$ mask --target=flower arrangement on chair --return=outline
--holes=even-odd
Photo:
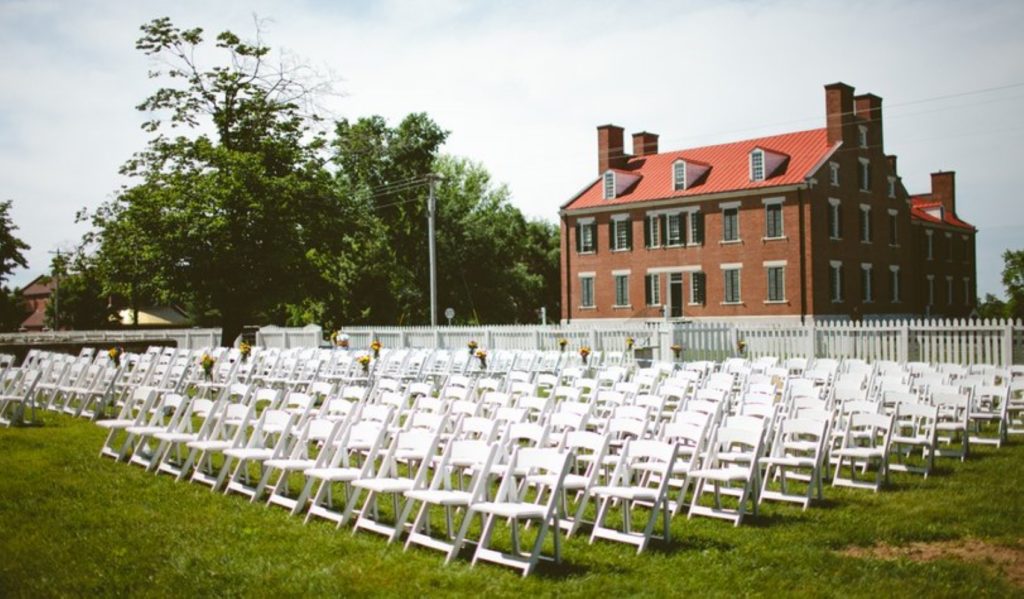
[[[631,352],[632,351],[635,344],[635,339],[631,336],[627,336],[625,340],[625,343],[627,352]]]
[[[252,346],[247,342],[243,341],[239,346],[239,352],[241,361],[247,361],[251,354]]]
[[[564,338],[560,338],[558,339],[558,343],[560,350],[560,351],[564,352],[565,351],[568,344],[568,339]]]
[[[379,359],[379,354],[382,347],[381,342],[376,338],[370,345],[370,349],[372,350],[374,359]]]
[[[582,346],[579,350],[580,355],[583,363],[585,366],[588,362],[588,358],[591,353],[591,348],[588,346]]]
[[[112,347],[107,351],[109,359],[114,362],[115,367],[119,367],[121,363],[121,357],[123,352],[117,347]]]
[[[744,355],[747,345],[744,339],[740,338],[737,342],[737,348],[738,352],[740,355]]]
[[[487,355],[488,355],[486,351],[481,349],[481,350],[476,351],[475,356],[479,359],[480,363],[480,370],[487,370]]]
[[[369,366],[371,359],[370,354],[363,354],[358,357],[357,361],[361,366],[364,374],[369,374]]]
[[[204,372],[204,375],[207,380],[212,380],[212,371],[216,361],[210,354],[204,353],[200,360],[200,364]]]
[[[469,350],[470,355],[473,355],[476,351],[478,347],[478,343],[474,340],[470,340],[467,344],[468,352]]]
[[[670,348],[674,355],[674,357],[677,361],[680,358],[683,350],[682,346],[678,344],[674,344],[670,346]]]

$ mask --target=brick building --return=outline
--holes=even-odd
[[[623,129],[613,125],[598,126],[598,178],[561,207],[562,319],[566,321],[597,319],[716,318],[806,319],[867,318],[919,315],[966,316],[975,308],[975,228],[956,217],[954,173],[933,173],[931,193],[910,196],[898,176],[896,157],[884,153],[882,99],[872,94],[854,95],[854,88],[839,82],[826,86],[826,127],[687,150],[659,152],[657,135],[643,131],[632,136],[633,155],[625,154]]]

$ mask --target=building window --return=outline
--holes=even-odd
[[[690,304],[704,304],[706,301],[706,273],[697,271],[699,272],[693,272],[690,277],[691,285]]]
[[[767,267],[767,300],[770,302],[785,302],[785,283],[784,274],[785,268],[781,266]]]
[[[684,227],[683,223],[684,213],[667,214],[667,227],[666,244],[669,246],[678,246],[684,243],[683,235]]]
[[[832,302],[837,303],[842,302],[844,294],[843,271],[841,262],[832,262],[830,265],[830,277],[829,282]]]
[[[867,159],[859,159],[859,182],[861,191],[870,191],[871,185],[871,180],[870,161]]]
[[[613,218],[610,223],[611,229],[611,249],[615,251],[621,251],[630,250],[632,241],[631,222],[629,218]]]
[[[933,230],[925,230],[926,246],[926,260],[933,260],[934,253],[933,250]]]
[[[616,186],[615,179],[615,172],[609,171],[603,175],[603,193],[604,199],[615,199],[615,190]]]
[[[596,251],[596,224],[593,220],[587,222],[577,223],[577,253],[592,253]]]
[[[873,270],[871,264],[861,264],[861,301],[867,303],[873,302]]]
[[[662,224],[664,217],[657,215],[647,215],[645,222],[645,246],[649,248],[661,247],[661,238]]]
[[[614,274],[615,296],[615,307],[625,307],[629,306],[629,275],[623,274]]]
[[[693,245],[700,245],[704,243],[704,218],[702,213],[698,212],[694,212],[690,214],[690,238],[689,243]]]
[[[868,128],[863,125],[858,125],[858,143],[861,148],[867,148],[868,144]]]
[[[892,303],[899,303],[901,300],[901,279],[900,270],[898,266],[895,266],[890,268],[890,284],[891,296],[890,298]]]
[[[724,278],[724,303],[731,304],[740,303],[740,270],[736,268],[731,268],[723,270]]]
[[[675,190],[684,190],[686,187],[686,163],[683,161],[678,161],[673,164],[673,181]]]
[[[861,242],[872,242],[871,210],[871,208],[865,205],[861,205],[860,220],[860,224]]]
[[[646,305],[651,306],[657,306],[661,304],[660,291],[660,274],[652,273],[645,276],[645,297]]]
[[[888,177],[888,197],[892,199],[896,198],[896,177]]]
[[[897,213],[894,211],[890,211],[888,216],[889,224],[889,244],[893,246],[898,245],[898,228]]]
[[[927,299],[928,297],[927,305],[932,306],[935,304],[934,299],[934,275],[927,275],[926,279],[927,281]]]
[[[946,285],[947,305],[953,305],[953,276],[946,276]]]
[[[829,230],[829,237],[832,239],[841,239],[842,235],[842,222],[841,205],[839,199],[830,198],[829,201],[828,224]]]
[[[581,291],[581,307],[588,308],[592,308],[595,306],[594,297],[594,277],[590,276],[580,277]]]
[[[970,278],[966,276],[963,280],[963,293],[964,301],[965,305],[971,305],[970,282]]]
[[[764,163],[764,152],[759,149],[755,149],[750,154],[750,181],[763,181],[765,178]]]
[[[969,262],[970,246],[969,241],[967,236],[962,236],[962,259],[964,263]]]
[[[765,206],[765,220],[766,224],[765,235],[766,238],[779,238],[783,237],[782,208],[782,204],[770,204]]]
[[[836,187],[840,186],[840,167],[839,163],[835,162],[829,162],[829,178],[831,186]]]
[[[723,241],[731,242],[732,241],[739,241],[738,216],[738,208],[728,208],[723,210]]]
[[[954,244],[952,238],[952,234],[947,232],[945,236],[947,248],[947,261],[951,262],[954,258]]]

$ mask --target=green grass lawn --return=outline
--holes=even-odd
[[[97,455],[105,433],[90,422],[47,414],[43,427],[0,429],[0,597],[99,596],[441,595],[520,596],[731,595],[1011,596],[1024,594],[1007,580],[998,564],[941,559],[927,562],[849,557],[838,552],[850,546],[976,539],[1013,550],[1024,549],[1024,508],[1019,496],[1024,485],[1024,445],[1017,441],[1002,449],[980,448],[965,464],[941,458],[931,479],[896,473],[884,493],[826,488],[826,502],[805,512],[792,505],[766,504],[760,514],[737,529],[723,521],[677,517],[672,523],[672,543],[657,542],[641,556],[630,546],[599,540],[591,547],[582,533],[565,544],[563,565],[546,565],[525,581],[512,570],[490,565],[469,566],[467,558],[445,568],[441,554],[416,547],[407,552],[374,534],[339,530],[323,520],[306,525],[280,508],[249,504],[243,497],[212,494],[207,487],[173,481]]]

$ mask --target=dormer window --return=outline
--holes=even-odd
[[[755,182],[765,181],[778,174],[790,158],[787,154],[772,150],[768,148],[756,147],[749,152],[749,169],[750,181]]]
[[[614,199],[616,195],[615,173],[612,171],[607,171],[603,177],[603,195],[604,199]]]
[[[673,185],[675,190],[686,190],[686,162],[678,159],[673,165]]]
[[[829,162],[829,174],[830,182],[831,186],[836,187],[840,186],[840,165],[836,162]]]
[[[755,149],[750,154],[750,181],[762,181],[765,179],[764,156],[764,152],[759,149]]]

